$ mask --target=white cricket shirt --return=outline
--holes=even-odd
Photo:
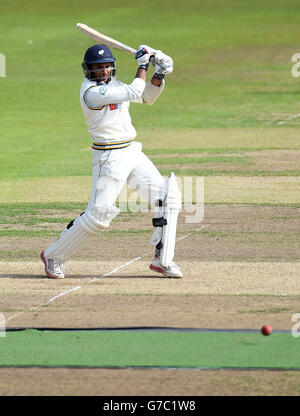
[[[145,81],[139,78],[135,78],[131,84],[125,84],[113,77],[109,84],[102,83],[98,84],[85,78],[80,89],[80,102],[93,143],[99,144],[99,149],[115,148],[116,147],[134,140],[137,134],[135,129],[132,124],[129,112],[130,102],[133,101],[143,103],[142,96],[146,84]]]

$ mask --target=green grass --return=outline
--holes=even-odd
[[[26,203],[24,204],[0,204],[0,223],[2,226],[0,230],[0,237],[20,237],[24,238],[45,237],[58,237],[61,231],[52,230],[52,224],[61,224],[66,225],[84,211],[85,205],[73,203],[70,206],[64,203],[34,204]],[[138,234],[151,233],[153,229],[135,229],[130,227],[126,229],[118,229],[102,231],[102,235],[117,236],[131,235]],[[129,222],[141,213],[133,213],[121,212],[115,221]],[[5,258],[11,254],[5,250],[3,253]],[[32,229],[32,227],[39,227],[39,229]],[[13,228],[18,224],[18,229]],[[68,210],[68,216],[65,215]]]
[[[270,308],[272,309],[267,309],[249,310],[238,310],[237,313],[241,314],[248,313],[246,314],[251,313],[255,314],[259,313],[266,314],[270,314],[286,312],[291,312],[291,309],[289,308]]]
[[[113,236],[122,236],[126,235],[143,234],[149,234],[153,232],[153,230],[151,229],[127,229],[125,230],[112,230],[104,231],[103,233],[104,235]]]
[[[27,330],[18,332],[8,332],[5,338],[0,338],[0,366],[45,366],[49,367],[58,366],[122,367],[131,366],[136,367],[143,366],[147,367],[156,366],[166,367],[241,368],[300,368],[298,348],[298,340],[288,333],[274,333],[267,338],[258,333],[235,332],[221,333],[216,332],[206,333],[181,332],[173,331],[169,332],[151,331],[142,332],[122,331],[47,331]]]
[[[202,231],[200,233],[209,237],[228,238],[228,237],[233,238],[237,238],[241,237],[246,236],[249,241],[258,241],[258,237],[263,236],[273,236],[274,240],[273,241],[273,245],[276,239],[287,235],[287,233],[283,231],[279,232],[279,231],[242,231]],[[296,230],[288,233],[289,237],[300,241],[300,231]]]
[[[51,202],[47,203],[32,203],[27,202],[23,203],[0,203],[0,215],[11,216],[28,214],[29,215],[37,215],[40,211],[49,210],[75,210],[82,211],[85,209],[86,205],[82,203],[71,202],[71,203],[56,202],[52,203]]]
[[[0,250],[0,261],[6,261],[13,262],[18,261],[16,262],[23,261],[29,261],[31,260],[36,261],[39,257],[39,250],[32,250],[34,249],[26,250],[9,249],[7,250]]]
[[[188,169],[190,168],[183,169],[173,168],[172,170],[176,175],[181,176],[229,176],[234,177],[232,176],[261,177],[289,177],[300,176],[300,170],[296,170],[290,171],[286,170],[282,171],[276,171],[252,170],[254,171],[248,170],[240,170],[208,169]],[[167,175],[170,173],[170,169],[158,169],[162,175]]]
[[[71,220],[68,219],[70,218],[53,218],[49,217],[39,218],[32,218],[26,219],[26,217],[22,216],[18,217],[10,218],[1,218],[0,216],[0,224],[19,224],[21,223],[28,226],[33,225],[35,225],[43,223],[65,223]]]
[[[176,156],[178,157],[158,158],[150,158],[154,163],[158,165],[176,165],[180,164],[181,165],[198,164],[217,163],[224,164],[238,165],[245,164],[249,163],[249,158],[241,156],[209,156],[203,157],[205,156],[199,157],[184,157]]]
[[[26,238],[35,237],[57,237],[61,233],[58,231],[53,231],[49,229],[45,228],[38,230],[25,230],[27,229],[18,230],[4,229],[0,230],[0,237],[22,237]],[[152,232],[152,229],[147,230],[145,229],[140,230],[130,229],[125,230],[112,230],[103,232],[104,235],[113,236],[119,236],[139,234],[148,234]]]
[[[144,149],[145,153],[150,156],[153,155],[170,155],[179,154],[177,155],[186,154],[210,153],[215,154],[232,154],[230,153],[236,154],[254,151],[256,152],[260,151],[283,150],[289,150],[288,148],[266,147],[259,147],[261,148],[253,147],[242,147],[238,148],[238,147],[233,148],[227,147],[229,148],[187,148],[175,149],[171,148],[167,149]],[[151,160],[155,160],[155,158],[151,158]],[[229,159],[230,161],[230,156]]]
[[[298,49],[300,33],[299,20],[300,12],[297,0],[249,0],[174,0],[143,2],[115,0],[112,5],[90,0],[86,8],[80,0],[46,0],[42,2],[14,0],[1,5],[0,25],[4,35],[0,37],[0,53],[5,54],[7,63],[7,78],[0,78],[1,137],[0,144],[0,180],[5,178],[82,176],[90,174],[89,137],[79,103],[79,90],[82,78],[81,64],[84,52],[94,42],[74,28],[77,21],[81,21],[134,47],[145,42],[171,55],[174,60],[174,72],[167,77],[165,90],[154,106],[131,105],[131,115],[138,132],[138,137],[150,152],[165,147],[179,149],[181,154],[192,147],[202,148],[202,143],[211,149],[218,147],[216,135],[201,139],[201,132],[219,128],[227,145],[234,153],[249,146],[245,139],[247,129],[253,129],[260,143],[259,147],[275,147],[275,135],[282,131],[281,147],[294,148],[296,125],[289,123],[281,126],[277,123],[299,112],[299,81],[291,76],[291,57]],[[117,61],[117,75],[124,82],[131,82],[136,72],[136,63],[133,57],[120,51],[114,51]],[[182,148],[174,141],[164,142],[164,135],[174,136],[179,130],[183,133]],[[226,131],[239,130],[240,137],[234,148],[227,139]],[[190,132],[195,132],[193,147],[190,140]],[[194,163],[186,159],[183,164]],[[217,172],[206,173],[213,176]]]
[[[0,237],[23,237],[27,238],[34,237],[58,237],[58,232],[46,229],[38,230],[23,230],[25,229],[19,230],[2,230],[4,229],[0,230]]]
[[[46,228],[51,228],[51,224],[67,224],[86,208],[83,205],[74,203],[68,204],[61,203],[37,204],[25,203],[23,204],[0,204],[0,224],[2,224],[2,228],[0,231],[0,237],[28,237],[51,236],[57,236],[57,232]],[[38,230],[27,229],[27,227],[31,227],[34,226],[38,226],[42,229]],[[15,224],[24,227],[21,229],[11,229]],[[73,218],[71,219],[70,210],[74,210]],[[66,216],[65,211],[69,211],[69,217]],[[54,212],[60,216],[53,217]]]

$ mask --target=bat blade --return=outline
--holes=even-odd
[[[76,26],[80,31],[84,33],[95,41],[99,44],[101,44],[105,45],[114,49],[117,49],[125,51],[131,54],[135,54],[136,53],[136,49],[131,48],[131,47],[112,38],[107,36],[88,26],[82,23],[77,23]]]

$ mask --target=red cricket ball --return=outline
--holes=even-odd
[[[272,331],[272,329],[270,325],[264,325],[261,329],[261,333],[266,336],[271,335]]]

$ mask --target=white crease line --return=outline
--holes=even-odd
[[[98,279],[99,278],[103,278],[110,275],[132,263],[140,259],[142,257],[137,257],[125,263],[106,273],[98,277],[89,279],[86,283],[90,283]],[[62,292],[57,295],[53,297],[48,300],[47,304],[52,302],[60,297],[61,297],[69,293],[77,290],[82,288],[82,286],[77,286]]]
[[[48,300],[47,304],[50,303],[60,297],[63,296],[68,293],[72,292],[81,288],[83,286],[77,286],[75,287],[74,287],[63,292],[62,292],[59,294],[53,297]]]
[[[11,316],[6,319],[6,322],[24,313],[29,311],[34,310],[42,306],[45,306],[49,304],[55,300],[69,293],[77,290],[83,287],[81,286],[77,286],[62,292],[55,296],[49,299],[47,302],[37,306],[29,308],[28,310],[19,312]],[[117,271],[143,258],[149,255],[150,251],[143,255],[132,259],[128,261],[108,272],[98,277],[92,278],[87,281],[87,283],[91,283],[100,278],[103,278],[111,275]],[[176,242],[177,242],[184,239],[193,234],[209,226],[211,224],[207,224],[205,225],[200,227],[196,229],[177,239]]]
[[[277,124],[280,125],[288,123],[289,121],[294,119],[300,116],[300,113],[299,113],[295,115],[287,119],[288,120],[278,122]]]
[[[103,278],[110,275],[123,268],[130,264],[135,262],[149,255],[150,251],[149,251],[143,255],[133,259],[121,265],[109,272],[105,274],[94,278],[87,283],[89,283],[94,281],[100,278]],[[189,236],[194,233],[203,229],[207,227],[211,224],[207,224],[195,230],[194,230],[187,234],[177,239],[176,242],[177,242]]]
[[[111,271],[106,273],[102,275],[91,279],[88,283],[92,282],[100,278],[103,278],[109,276],[119,270],[136,261],[140,260],[141,258],[145,256],[144,254],[144,256],[140,256],[133,259],[117,267]]]
[[[194,233],[203,229],[209,226],[211,224],[207,224],[203,226],[195,230],[194,230],[191,232],[177,239],[176,242],[177,242],[189,236]]]

